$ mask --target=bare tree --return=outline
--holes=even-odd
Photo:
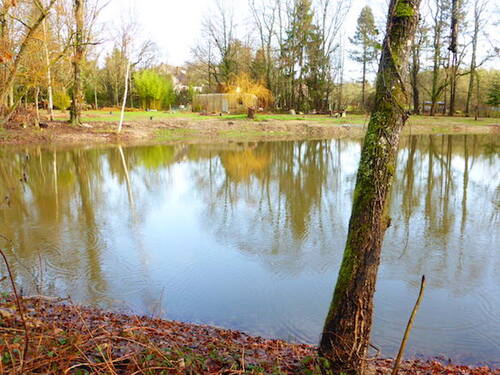
[[[131,79],[130,79],[132,71],[137,65],[142,64],[148,66],[155,60],[155,47],[153,42],[149,40],[140,41],[139,37],[140,33],[140,26],[135,22],[135,18],[132,11],[130,11],[128,17],[122,19],[122,23],[118,30],[117,38],[120,42],[119,48],[125,64],[125,71],[122,76],[124,80],[124,92],[122,100],[120,119],[118,126],[118,133],[120,133],[123,126],[124,116]]]
[[[427,43],[427,34],[428,30],[426,26],[423,22],[422,19],[418,28],[413,41],[411,53],[412,55],[412,60],[410,68],[410,83],[412,88],[413,108],[413,113],[417,115],[421,114],[420,97],[420,88],[419,75],[421,70],[422,58],[421,54],[423,49]]]
[[[262,0],[259,5],[256,4],[256,0],[249,0],[249,6],[256,26],[259,33],[260,45],[261,50],[264,52],[266,81],[267,87],[271,90],[273,90],[273,79],[272,75],[273,67],[273,40],[275,33],[275,29],[277,22],[277,16],[279,4],[277,0]]]
[[[317,6],[319,10],[317,24],[321,34],[321,46],[322,54],[328,57],[329,65],[320,70],[323,75],[319,78],[325,81],[329,81],[324,94],[328,103],[330,102],[330,96],[333,89],[333,83],[335,80],[335,76],[344,74],[339,70],[343,69],[343,57],[339,56],[340,60],[340,64],[333,64],[333,59],[335,54],[341,45],[340,33],[346,17],[351,8],[352,0],[318,0]],[[343,76],[340,79],[342,83]]]
[[[449,116],[454,116],[455,113],[456,95],[458,80],[460,76],[459,71],[461,63],[465,54],[465,46],[460,53],[459,48],[459,33],[463,30],[464,22],[464,7],[467,1],[463,0],[452,0],[451,21],[451,30],[449,51],[451,52],[450,81],[450,93]]]
[[[433,55],[432,59],[433,63],[432,70],[432,82],[430,92],[429,91],[431,102],[430,115],[435,116],[437,103],[444,89],[448,86],[449,82],[448,78],[443,79],[441,70],[442,70],[444,60],[442,55],[443,33],[446,25],[447,15],[449,11],[449,0],[435,0],[430,8],[430,10],[432,21],[433,44]]]
[[[484,28],[485,24],[484,13],[488,3],[488,0],[474,0],[473,23],[472,46],[471,56],[469,82],[466,101],[465,111],[465,115],[469,117],[471,110],[471,102],[474,90],[475,79],[477,81],[477,69],[479,65],[477,61],[477,51],[479,39],[479,34],[480,30]]]
[[[215,10],[211,12],[210,16],[203,21],[203,31],[209,41],[210,48],[209,53],[210,58],[209,62],[210,68],[218,85],[224,84],[228,82],[235,68],[234,63],[234,53],[233,49],[235,40],[235,31],[236,25],[232,6],[228,5],[225,0],[215,0]]]

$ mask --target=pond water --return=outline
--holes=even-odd
[[[332,294],[344,246],[362,140],[359,139],[214,145],[194,145],[52,149],[48,148],[0,148],[0,233],[13,241],[13,249],[7,251],[18,282],[26,294],[70,295],[75,301],[117,311],[131,312],[243,330],[247,333],[313,344],[317,343]],[[427,275],[428,287],[407,351],[409,357],[431,357],[441,355],[460,363],[500,365],[500,161],[497,136],[418,136],[403,138],[398,158],[397,176],[391,198],[392,227],[387,231],[377,287],[373,341],[385,356],[395,355],[423,274]],[[10,290],[4,280],[2,290]]]

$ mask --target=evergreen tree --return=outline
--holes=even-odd
[[[355,45],[358,49],[351,51],[351,56],[353,60],[362,64],[362,107],[365,108],[366,98],[366,79],[368,67],[371,62],[376,62],[380,45],[378,41],[378,32],[372,10],[369,6],[365,6],[362,10],[358,18],[356,31],[353,38],[350,38],[351,43]]]
[[[486,103],[494,107],[500,107],[500,75],[496,76],[494,81],[491,85],[489,89],[488,88],[487,97],[488,99]]]
[[[307,46],[307,61],[306,70],[307,74],[306,81],[308,91],[309,107],[321,111],[327,110],[329,93],[331,89],[329,86],[331,82],[330,77],[330,57],[326,55],[323,47],[324,41],[321,33],[318,27],[314,26],[313,31],[310,36],[310,40]]]
[[[289,28],[285,45],[288,46],[283,50],[287,74],[289,81],[289,102],[291,106],[302,111],[307,111],[307,107],[305,87],[305,79],[307,59],[307,47],[311,41],[314,29],[313,21],[314,15],[311,0],[296,0],[293,8],[292,21]]]

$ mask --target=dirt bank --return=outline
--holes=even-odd
[[[41,298],[24,299],[22,303],[28,334],[28,350],[23,364],[22,359],[26,337],[24,325],[13,298],[9,296],[0,301],[0,349],[2,357],[0,372],[12,374],[85,374],[94,373],[117,374],[303,374],[320,375],[314,346],[292,344],[282,341],[252,337],[240,332],[216,328],[106,312]],[[466,374],[481,375],[500,374],[498,370],[441,364],[437,362],[407,361],[402,366],[401,374]],[[388,374],[392,365],[392,359],[371,359],[369,374]]]
[[[190,119],[173,118],[168,120],[150,121],[132,121],[125,123],[124,129],[121,134],[116,134],[116,124],[108,122],[92,122],[91,127],[73,127],[62,121],[49,123],[49,129],[22,128],[15,126],[5,129],[0,129],[0,144],[20,145],[33,144],[83,144],[106,143],[148,143],[153,142],[174,143],[179,141],[193,143],[270,140],[335,138],[344,137],[362,137],[365,130],[364,125],[358,124],[349,125],[333,124],[311,120],[304,121],[290,120],[278,120],[250,121],[242,120],[228,121],[215,118],[201,121]],[[500,125],[459,125],[455,123],[439,125],[439,126],[417,124],[408,125],[404,130],[404,134],[500,134]]]

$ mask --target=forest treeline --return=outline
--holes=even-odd
[[[126,106],[145,109],[169,109],[173,106],[188,105],[196,93],[231,92],[244,81],[261,99],[261,104],[275,110],[325,113],[338,110],[370,111],[374,96],[373,78],[378,65],[384,32],[369,6],[364,7],[357,16],[356,31],[351,35],[346,35],[346,20],[352,16],[351,0],[248,0],[248,26],[245,32],[238,23],[232,1],[214,0],[203,21],[200,42],[192,50],[192,59],[182,67],[173,67],[159,61],[160,52],[153,42],[139,38],[141,26],[135,22],[133,14],[122,18],[120,25],[111,29],[103,25],[102,12],[105,2],[97,0],[0,0],[0,121],[5,125],[21,105],[35,109],[46,108],[52,118],[52,109],[70,110],[72,122],[79,123],[81,109],[121,106],[127,85]],[[498,70],[486,68],[498,57],[499,49],[487,33],[492,24],[490,12],[493,4],[488,0],[426,0],[418,30],[413,42],[407,87],[409,109],[416,113],[491,116],[497,114],[500,98],[500,74]],[[358,73],[352,77],[353,67]]]

